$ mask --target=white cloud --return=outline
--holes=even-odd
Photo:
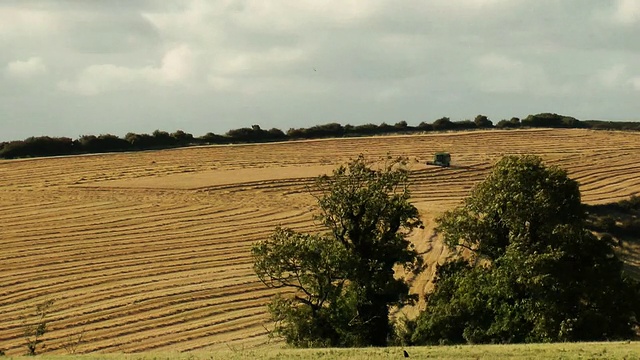
[[[629,81],[629,82],[633,87],[635,90],[640,91],[640,76],[636,76],[638,77],[631,78]]]
[[[163,58],[160,68],[145,69],[150,81],[161,82],[174,82],[184,80],[191,74],[194,57],[192,51],[188,45],[181,45],[168,51]]]
[[[10,77],[15,78],[19,78],[26,79],[45,74],[48,70],[46,65],[43,60],[39,57],[32,57],[24,61],[18,60],[8,63],[5,69],[5,74]]]
[[[327,26],[334,29],[355,27],[363,21],[382,11],[385,2],[381,0],[364,1],[356,0],[332,0],[318,1],[314,0],[280,1],[247,0],[243,1],[225,0],[216,1],[192,0],[179,9],[143,13],[142,17],[154,26],[166,38],[175,41],[182,41],[186,39],[203,44],[214,45],[226,42],[231,45],[239,39],[231,39],[227,36],[231,33],[242,38],[248,35],[255,38],[276,34],[285,34],[307,37],[316,31],[320,34],[326,33]]]
[[[627,25],[635,23],[640,21],[640,1],[636,0],[618,0],[614,12],[614,19],[618,22]]]
[[[275,47],[262,52],[237,52],[220,56],[214,60],[211,66],[212,76],[241,75],[258,72],[262,75],[273,75],[273,72],[291,67],[292,65],[306,60],[306,53],[303,49],[295,48],[287,48]]]
[[[159,85],[168,85],[181,82],[189,78],[192,70],[193,54],[190,48],[185,45],[181,45],[170,50],[165,54],[159,67],[150,66],[135,68],[114,65],[112,64],[97,64],[86,67],[77,77],[74,81],[64,80],[58,84],[60,89],[67,91],[89,96],[98,94],[104,92],[115,90],[132,83],[147,83]]]

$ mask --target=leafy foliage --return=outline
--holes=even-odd
[[[506,128],[518,128],[521,126],[520,119],[516,117],[513,117],[509,120],[504,119],[500,121],[499,121],[495,128],[497,128],[501,129]]]
[[[490,120],[489,120],[487,116],[483,115],[477,115],[475,119],[474,120],[474,124],[479,128],[492,128],[494,123]]]
[[[331,123],[304,128],[291,128],[286,133],[276,127],[265,131],[258,125],[253,125],[249,128],[230,129],[226,134],[220,135],[209,132],[199,138],[180,130],[170,134],[165,131],[157,130],[150,134],[127,133],[123,139],[107,133],[99,136],[85,135],[75,140],[66,137],[52,138],[47,136],[33,137],[20,141],[0,142],[0,158],[11,158],[109,152],[170,148],[181,146],[212,144],[248,143],[349,136],[363,136],[394,133],[412,133],[428,131],[483,129],[494,127],[493,122],[483,115],[479,115],[473,120],[452,121],[447,117],[437,119],[431,124],[423,121],[417,126],[409,126],[405,120],[392,125],[383,122],[379,125],[369,123],[355,126],[348,124],[343,126],[338,123]],[[581,121],[572,117],[549,113],[543,113],[529,116],[521,121],[517,117],[497,122],[495,128],[546,127],[569,128],[584,128],[614,130],[640,130],[640,122],[617,122],[594,120]]]
[[[564,116],[553,113],[540,113],[542,114],[530,115],[521,121],[522,126],[539,127],[564,128],[578,128],[587,127],[584,123],[580,121],[575,118],[568,116]]]
[[[407,269],[417,271],[421,264],[421,259],[406,238],[410,231],[421,224],[417,209],[409,203],[408,174],[400,160],[389,161],[382,170],[373,170],[361,156],[350,163],[335,170],[332,176],[320,176],[315,184],[319,210],[316,219],[327,230],[320,234],[302,234],[289,229],[277,228],[270,238],[253,246],[254,270],[266,285],[273,288],[288,288],[294,291],[293,296],[277,296],[268,307],[275,323],[275,334],[283,337],[291,345],[304,347],[327,346],[385,346],[392,330],[389,321],[389,306],[402,305],[414,300],[405,281],[394,277],[394,266],[401,265]]]
[[[477,185],[470,197],[466,199],[463,206],[447,213],[439,219],[439,226],[443,233],[445,243],[452,248],[463,247],[473,251],[476,255],[494,260],[501,255],[510,241],[518,241],[530,247],[530,251],[536,251],[554,241],[553,237],[548,237],[559,224],[569,224],[579,228],[584,218],[578,183],[568,178],[565,171],[556,167],[546,168],[539,157],[531,156],[517,157],[508,155],[499,162],[485,181]]]
[[[427,309],[419,316],[412,340],[417,343],[492,343],[606,340],[632,337],[636,325],[640,299],[638,285],[625,277],[622,272],[622,263],[617,259],[611,243],[597,238],[585,228],[585,212],[580,200],[579,185],[560,168],[545,167],[540,158],[533,156],[507,156],[498,162],[486,180],[478,185],[461,207],[445,213],[437,222],[446,243],[452,249],[465,250],[468,254],[438,268],[433,292],[427,296]]]

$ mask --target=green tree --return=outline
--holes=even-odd
[[[438,228],[448,246],[467,254],[437,269],[434,292],[427,295],[427,309],[418,317],[413,339],[416,343],[470,342],[475,343],[498,342],[522,342],[597,340],[630,338],[637,321],[639,297],[638,286],[623,275],[621,263],[616,256],[611,243],[598,238],[585,229],[585,212],[581,201],[578,183],[568,177],[565,171],[556,167],[546,167],[538,156],[522,156],[508,156],[499,161],[485,181],[477,185],[462,206],[443,214],[438,220]]]
[[[450,130],[455,128],[457,126],[450,119],[449,117],[443,117],[434,121],[432,125],[433,130],[438,130],[436,131],[445,130]]]
[[[483,115],[477,115],[474,120],[474,124],[479,128],[489,128],[493,127],[493,121],[489,120],[487,116]]]
[[[374,170],[361,155],[346,166],[341,166],[330,175],[317,178],[314,195],[318,202],[319,211],[315,218],[326,230],[317,234],[302,234],[289,229],[278,228],[270,238],[254,245],[252,251],[254,258],[254,269],[262,281],[269,287],[291,289],[294,294],[275,297],[268,307],[275,324],[275,333],[294,346],[385,346],[391,334],[389,312],[390,306],[400,306],[414,301],[416,297],[409,294],[409,287],[405,280],[394,277],[394,266],[401,265],[408,270],[418,271],[421,267],[421,259],[406,236],[416,227],[421,225],[417,209],[409,202],[408,173],[402,159],[389,159],[382,169]]]

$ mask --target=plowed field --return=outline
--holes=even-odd
[[[436,263],[448,254],[433,232],[432,216],[457,204],[487,172],[500,155],[528,153],[541,155],[548,163],[560,165],[579,181],[585,203],[601,203],[619,200],[640,193],[640,133],[602,132],[582,130],[525,130],[477,132],[323,140],[250,145],[197,147],[158,151],[4,161],[0,161],[0,347],[10,354],[24,354],[24,321],[30,319],[37,303],[50,299],[55,301],[49,316],[49,331],[44,338],[47,352],[64,353],[71,336],[84,333],[78,352],[99,352],[176,351],[263,346],[267,343],[265,304],[273,294],[254,276],[249,251],[251,243],[264,238],[279,224],[301,230],[315,230],[311,217],[314,203],[306,190],[315,176],[326,173],[362,153],[373,159],[389,154],[407,156],[411,159],[413,199],[428,225],[412,238],[424,255],[430,268],[414,282],[415,291],[424,291]],[[451,151],[453,167],[448,169],[424,165],[434,151]]]

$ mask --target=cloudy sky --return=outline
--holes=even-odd
[[[191,1],[149,0],[0,0],[0,141],[43,135],[76,137],[86,134],[142,132],[183,130],[198,135],[258,124],[265,129],[276,127],[283,130],[332,122],[356,124],[406,121],[412,125],[446,116],[458,121],[484,114],[493,120],[542,112],[556,112],[584,119],[640,120],[640,0],[195,0]]]

